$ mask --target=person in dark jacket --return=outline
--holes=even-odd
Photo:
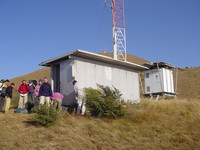
[[[30,88],[28,84],[27,85],[25,80],[23,80],[21,85],[19,86],[18,91],[20,93],[20,97],[18,107],[18,109],[25,108],[27,107],[28,95],[28,91],[29,93]]]
[[[50,99],[52,96],[52,91],[51,84],[48,83],[48,79],[46,76],[44,79],[44,83],[40,86],[39,95],[38,96],[40,100],[40,105],[44,105],[45,103],[49,108],[50,102],[51,99]]]
[[[8,86],[9,82],[8,78],[7,80],[4,81],[3,79],[0,89],[0,111],[3,111],[4,107],[5,98],[6,96],[6,89]]]
[[[33,80],[29,80],[29,85],[30,89],[28,95],[28,99],[29,103],[30,103],[35,106],[36,105],[34,93],[35,88],[35,84],[33,84]]]
[[[6,88],[6,94],[5,101],[3,109],[4,114],[5,113],[7,113],[10,107],[10,105],[12,97],[12,91],[15,85],[14,83],[10,83],[12,84]]]

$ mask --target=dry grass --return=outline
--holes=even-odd
[[[61,114],[59,122],[54,126],[47,128],[34,126],[26,122],[33,116],[29,114],[13,114],[12,110],[7,114],[0,114],[0,126],[1,130],[0,135],[0,149],[4,150],[15,149],[39,149],[50,150],[59,149],[64,150],[68,149],[83,150],[87,149],[96,150],[107,150],[105,149],[126,150],[134,149],[143,150],[153,150],[184,149],[188,150],[195,149],[200,149],[200,101],[177,100],[171,101],[160,101],[156,102],[143,100],[140,104],[132,105],[127,108],[128,113],[125,118],[115,120],[103,119],[70,115],[63,113]]]
[[[87,149],[96,150],[104,150],[108,149],[123,150],[128,150],[132,149],[141,150],[157,150],[182,149],[187,150],[200,149],[200,101],[194,100],[185,100],[169,101],[171,100],[155,102],[144,100],[139,104],[130,106],[128,108],[128,114],[125,118],[114,120],[91,118],[93,117],[85,117],[69,115],[62,113],[59,122],[55,125],[49,128],[37,127],[27,123],[33,115],[27,114],[13,114],[13,109],[7,114],[0,113],[0,150],[23,150],[32,149],[37,150],[72,149],[83,150]],[[184,97],[188,99],[200,99],[200,80],[199,78],[200,68],[190,68],[186,69],[179,70],[178,93],[179,93],[178,97]],[[16,90],[22,80],[37,79],[50,76],[50,72],[49,68],[44,68],[29,74],[12,79],[11,82],[15,82],[17,86],[16,86],[13,100],[17,103],[18,95]]]
[[[178,94],[179,94],[178,96],[182,98],[184,97],[184,98],[186,97],[190,99],[200,99],[200,67],[194,67],[196,68],[191,68],[183,69],[179,70],[178,77]]]

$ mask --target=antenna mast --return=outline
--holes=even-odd
[[[111,8],[112,10],[112,16],[113,40],[113,41],[114,59],[124,61],[126,61],[126,40],[125,23],[124,6],[124,0],[112,0]]]

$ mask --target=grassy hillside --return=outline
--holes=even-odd
[[[178,96],[182,98],[199,99],[200,99],[200,67],[196,67],[194,68],[180,69],[178,75]]]
[[[178,87],[178,97],[182,97],[182,99],[163,101],[162,100],[157,102],[146,100],[142,100],[141,103],[129,106],[127,110],[128,113],[125,118],[114,120],[93,118],[88,116],[86,117],[70,115],[64,112],[60,114],[60,119],[58,123],[50,128],[46,128],[34,126],[29,123],[30,119],[34,114],[13,114],[13,110],[10,110],[8,114],[4,114],[0,113],[0,126],[1,130],[0,135],[0,150],[10,150],[15,149],[24,150],[28,149],[49,150],[59,149],[64,150],[68,149],[83,150],[87,149],[96,150],[107,150],[105,149],[126,150],[134,149],[139,150],[166,150],[171,149],[176,150],[183,149],[187,150],[196,149],[200,149],[200,102],[196,99],[200,99],[199,95],[200,91],[200,68],[189,68],[179,70]],[[50,73],[50,68],[44,68],[34,72],[12,79],[11,82],[15,82],[18,87],[22,80],[37,79],[42,78],[45,76],[49,77]],[[15,102],[18,95],[16,92],[14,100]]]
[[[10,82],[14,82],[15,83],[17,87],[21,84],[22,80],[26,80],[28,82],[30,80],[37,80],[46,77],[50,78],[50,69],[49,67],[45,67],[45,68],[40,69],[24,75],[11,79],[10,78]]]
[[[183,100],[167,101],[160,101],[156,102],[143,100],[140,104],[132,105],[128,107],[128,113],[125,118],[114,120],[102,119],[70,115],[63,113],[60,115],[60,119],[58,123],[50,128],[38,127],[32,125],[28,123],[33,114],[13,114],[12,110],[7,114],[0,114],[0,126],[1,130],[0,135],[0,150],[11,150],[15,149],[24,150],[30,149],[31,150],[56,150],[54,149],[63,150],[69,149],[76,150],[112,150],[110,149],[119,150],[167,150],[171,149],[176,150],[183,150],[200,149],[200,101],[187,101]]]

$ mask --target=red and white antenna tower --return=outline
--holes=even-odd
[[[111,8],[112,10],[112,17],[113,35],[113,43],[114,59],[124,61],[126,61],[126,38],[125,23],[124,6],[124,0],[112,0]],[[108,3],[106,2],[105,2],[106,4]]]

